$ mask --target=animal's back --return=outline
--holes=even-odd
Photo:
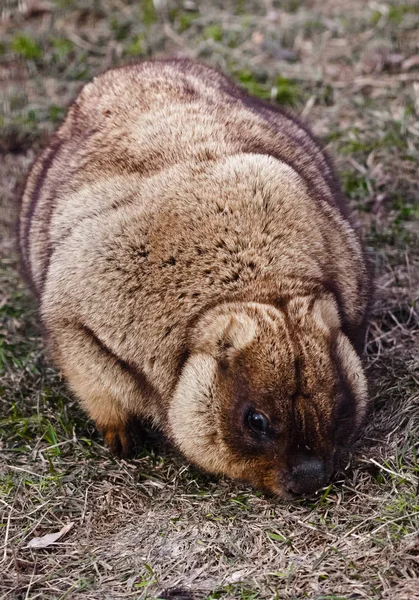
[[[339,204],[339,210],[344,211],[337,185],[327,159],[307,131],[286,114],[243,93],[224,76],[203,65],[188,61],[145,62],[108,72],[86,85],[72,106],[64,123],[32,170],[23,200],[20,229],[20,241],[26,269],[39,293],[42,289],[51,256],[55,246],[81,219],[115,206],[115,191],[106,179],[118,186],[117,177],[132,174],[136,184],[174,165],[191,162],[202,163],[238,153],[269,155],[290,165],[310,188],[311,193],[323,201]],[[118,202],[128,202],[130,194],[118,189]]]

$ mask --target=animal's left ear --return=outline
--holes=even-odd
[[[209,315],[201,321],[193,336],[193,344],[195,351],[208,353],[217,359],[228,358],[228,355],[235,351],[243,348],[251,342],[256,334],[256,325],[253,319],[247,313],[234,311],[211,316]]]

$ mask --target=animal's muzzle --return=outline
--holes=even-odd
[[[289,470],[288,478],[287,491],[293,494],[304,495],[310,495],[327,484],[331,476],[331,468],[323,459],[304,455],[300,455],[294,460]]]

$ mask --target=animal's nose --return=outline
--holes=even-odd
[[[310,495],[322,487],[328,482],[330,475],[326,466],[325,462],[321,459],[313,457],[302,456],[297,459],[290,468],[289,475],[288,491],[301,495]]]

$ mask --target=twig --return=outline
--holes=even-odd
[[[4,562],[6,560],[7,556],[8,539],[11,519],[12,509],[9,512],[6,528],[5,537],[4,549],[3,558],[0,564]]]

